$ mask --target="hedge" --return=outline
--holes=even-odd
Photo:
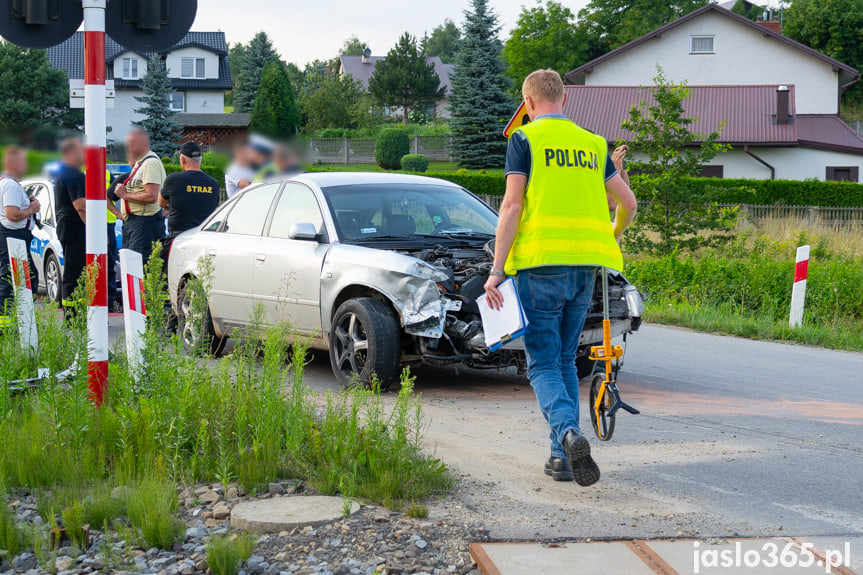
[[[863,184],[844,182],[829,182],[813,180],[800,181],[702,178],[687,178],[683,181],[696,192],[704,192],[710,189],[722,192],[722,201],[726,203],[741,203],[771,205],[775,204],[835,207],[863,207]],[[425,175],[450,181],[460,185],[478,195],[503,195],[505,191],[505,175],[498,173],[486,174],[428,173]],[[639,176],[633,176],[633,185],[637,186]]]

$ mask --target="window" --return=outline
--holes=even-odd
[[[171,110],[181,112],[185,111],[185,92],[175,92],[171,94],[170,102],[170,106]]]
[[[52,201],[51,195],[45,185],[35,184],[26,188],[26,194],[34,196],[41,203],[40,219],[41,223],[54,226],[55,224],[53,216]]]
[[[281,184],[277,183],[255,187],[243,193],[228,215],[223,231],[228,233],[248,235],[261,235],[271,204]]]
[[[724,169],[722,165],[704,165],[701,169],[699,176],[706,178],[723,178]]]
[[[270,227],[269,236],[277,238],[288,238],[291,227],[295,224],[304,223],[312,223],[319,232],[325,232],[322,214],[314,194],[310,189],[303,185],[289,182],[285,187],[276,208]]]
[[[181,78],[194,78],[201,79],[205,78],[205,60],[202,58],[181,58]]]
[[[826,180],[831,181],[836,181],[859,182],[859,167],[855,166],[850,166],[846,167],[826,167]]]
[[[714,53],[714,36],[690,36],[690,54],[707,54]]]
[[[136,58],[122,58],[122,78],[127,79],[136,80],[140,78],[139,73],[139,66],[138,68],[139,60]]]

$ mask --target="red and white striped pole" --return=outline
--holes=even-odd
[[[88,382],[92,399],[97,406],[101,406],[107,386],[108,368],[107,236],[107,203],[105,186],[107,123],[106,99],[105,22],[106,0],[82,0],[84,16],[85,60],[85,124],[86,146],[86,260],[88,272],[94,262],[97,268],[94,288],[88,295],[88,332],[89,336],[88,353]]]
[[[797,327],[802,324],[804,311],[805,296],[808,274],[808,266],[810,258],[810,245],[805,245],[797,248],[796,257],[796,262],[792,295],[790,317],[790,327]]]

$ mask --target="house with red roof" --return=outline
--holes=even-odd
[[[578,124],[605,137],[611,143],[630,140],[634,135],[620,128],[633,106],[652,101],[652,87],[658,66],[672,83],[687,82],[692,96],[683,104],[688,116],[699,119],[691,128],[697,133],[711,133],[723,124],[720,141],[733,147],[703,169],[702,176],[731,178],[848,180],[858,182],[863,161],[863,140],[839,116],[841,93],[860,79],[858,70],[782,35],[778,21],[755,22],[711,3],[566,73],[567,99],[565,114]]]

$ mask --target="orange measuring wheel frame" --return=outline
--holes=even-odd
[[[593,375],[591,381],[589,400],[591,423],[597,438],[605,442],[612,438],[615,426],[615,419],[617,411],[621,409],[632,414],[639,414],[638,410],[622,401],[617,384],[617,375],[624,352],[623,346],[612,346],[611,323],[609,318],[608,287],[608,279],[607,270],[604,266],[601,270],[602,278],[603,313],[603,344],[599,346],[592,346],[589,355],[591,360],[604,363],[604,371]]]

